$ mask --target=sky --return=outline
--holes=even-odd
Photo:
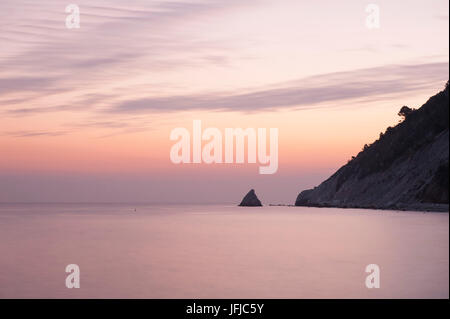
[[[73,0],[80,10],[80,28],[67,28],[65,7],[72,2],[57,0],[1,0],[0,6],[0,202],[144,202],[167,203],[238,203],[249,189],[254,188],[263,203],[293,203],[299,191],[318,185],[360,151],[364,144],[374,142],[382,131],[398,122],[397,113],[401,106],[420,107],[431,96],[443,89],[449,73],[449,4],[447,0],[393,1],[209,0],[137,1]],[[273,175],[258,175],[258,164],[173,164],[169,155],[174,142],[168,139],[173,128],[183,127],[192,132],[193,120],[201,120],[203,127],[228,128],[279,128],[279,170]],[[379,28],[368,28],[366,7],[370,2],[379,6]]]

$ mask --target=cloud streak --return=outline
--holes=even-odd
[[[5,93],[19,92],[28,91],[45,90],[49,88],[55,81],[55,79],[51,77],[9,77],[7,78],[0,78],[0,94]]]
[[[410,65],[391,65],[345,72],[333,73],[315,76],[296,81],[274,85],[274,88],[261,88],[244,93],[226,93],[204,94],[135,99],[122,101],[106,111],[114,113],[134,113],[165,112],[195,110],[212,110],[249,112],[264,111],[271,111],[281,108],[302,108],[330,102],[336,102],[345,100],[362,99],[375,101],[387,95],[427,89],[438,83],[444,84],[448,78],[449,66],[447,62]]]
[[[24,130],[20,131],[14,131],[4,132],[3,135],[6,136],[21,138],[29,137],[48,136],[60,136],[65,135],[68,133],[65,131],[43,131],[27,130]]]

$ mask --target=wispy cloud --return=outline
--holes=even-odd
[[[287,60],[280,68],[299,70],[297,77],[302,75],[302,64],[315,63],[321,66],[323,59],[302,60],[305,56],[284,58],[291,48],[296,52],[300,51],[298,28],[302,24],[284,25],[285,29],[275,29],[262,20],[258,20],[260,5],[271,3],[264,11],[271,13],[273,1],[215,0],[131,1],[125,5],[119,1],[77,1],[81,8],[81,29],[68,31],[64,24],[65,15],[63,3],[46,0],[37,2],[4,0],[0,2],[0,38],[3,42],[0,53],[0,107],[7,116],[28,116],[44,113],[78,110],[91,113],[106,112],[122,115],[128,113],[168,112],[184,110],[217,110],[251,112],[275,110],[281,108],[311,108],[326,103],[363,98],[375,100],[387,95],[426,89],[448,78],[448,62],[408,65],[390,65],[303,78],[294,81],[279,83],[284,77],[274,61]],[[330,55],[330,48],[343,55],[363,56],[368,53],[372,59],[375,53],[382,55],[384,46],[370,40],[365,33],[351,42],[351,46],[341,45],[344,39],[314,49]],[[317,36],[311,45],[321,40],[320,35],[330,36],[329,29],[310,29],[304,36]],[[243,72],[247,81],[238,85],[221,86],[231,78],[239,78]],[[401,38],[406,44],[396,44],[390,47],[414,51],[407,39]],[[258,82],[259,68],[270,70],[262,73],[266,81]],[[252,5],[245,16],[240,16],[243,6]],[[281,12],[286,13],[295,1],[291,1]],[[242,32],[233,30],[239,26],[249,27]],[[252,62],[241,60],[246,56],[255,57]],[[273,18],[280,23],[285,19],[282,15]],[[279,76],[270,86],[272,73]],[[285,50],[277,51],[280,43],[286,45]],[[446,61],[442,57],[424,61]],[[293,73],[287,72],[286,78],[293,78]],[[253,43],[263,44],[254,50]],[[167,85],[159,91],[159,84]],[[227,90],[221,87],[233,87]]]
[[[326,102],[336,102],[344,100],[361,99],[376,101],[378,99],[387,95],[427,89],[438,83],[444,83],[448,78],[449,67],[448,62],[411,65],[391,65],[352,71],[326,74],[275,85],[274,88],[260,88],[247,93],[225,92],[213,94],[203,94],[184,96],[174,96],[136,99],[123,101],[109,109],[108,112],[122,113],[167,112],[189,110],[207,110],[240,111],[244,112],[273,110],[278,108],[299,107],[308,107]]]
[[[101,101],[104,101],[110,98],[115,97],[113,95],[93,93],[86,94],[82,94],[75,98],[71,99],[70,103],[66,105],[59,105],[40,107],[26,107],[7,109],[4,114],[12,116],[18,116],[33,115],[37,114],[58,112],[69,111],[86,110],[92,108],[92,106]],[[4,104],[6,105],[10,104],[21,103],[32,100],[34,98],[23,98],[25,99],[6,100]]]
[[[48,89],[55,81],[55,79],[51,77],[19,77],[15,76],[17,77],[0,78],[0,93],[7,93],[29,91],[43,91]]]
[[[105,106],[97,105],[96,101],[83,101],[83,95],[115,92],[117,96],[126,94],[138,87],[158,85],[158,74],[173,70],[203,68],[208,66],[219,67],[227,66],[229,59],[227,46],[223,40],[206,37],[192,32],[188,34],[183,29],[183,25],[221,11],[239,7],[252,2],[248,0],[221,0],[201,1],[197,0],[151,1],[130,2],[125,5],[120,2],[99,0],[95,2],[83,0],[77,2],[81,9],[81,29],[70,30],[65,27],[65,4],[46,0],[37,2],[4,0],[0,2],[0,37],[1,41],[0,66],[0,108],[9,115],[20,116],[75,109],[84,110]],[[110,102],[116,101],[112,96]],[[131,80],[131,84],[125,82]]]
[[[20,131],[13,131],[5,132],[1,135],[7,136],[20,138],[25,137],[29,137],[48,136],[60,136],[65,135],[68,133],[65,131],[44,131],[26,130],[22,130]]]

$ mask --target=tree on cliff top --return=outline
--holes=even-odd
[[[399,116],[402,117],[402,120],[406,119],[409,115],[415,111],[415,109],[410,108],[407,106],[403,106],[398,113]]]

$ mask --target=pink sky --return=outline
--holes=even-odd
[[[382,130],[398,121],[396,114],[403,104],[418,108],[432,95],[441,90],[448,79],[449,35],[448,1],[372,1],[380,6],[380,29],[367,29],[366,24],[366,1],[252,1],[248,0],[174,1],[76,1],[81,11],[81,28],[68,30],[65,26],[65,1],[36,1],[2,0],[0,4],[0,171],[0,201],[104,201],[181,202],[238,202],[250,188],[255,188],[264,203],[292,203],[299,191],[320,183],[360,150],[364,144],[374,141]],[[275,175],[258,176],[258,164],[224,165],[173,165],[169,159],[170,131],[178,126],[192,130],[193,119],[200,119],[205,127],[279,128],[279,169]]]

